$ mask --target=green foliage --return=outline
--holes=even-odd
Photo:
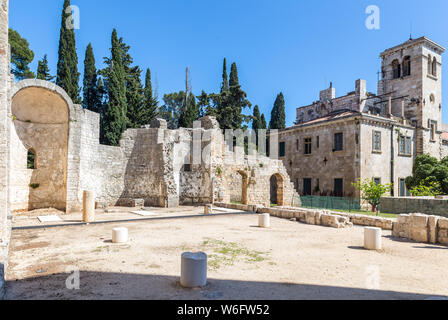
[[[431,196],[436,196],[441,194],[441,188],[439,183],[437,182],[432,181],[428,178],[419,182],[421,183],[410,190],[411,195],[416,197]]]
[[[11,72],[17,80],[29,79],[30,78],[35,78],[34,73],[30,70],[29,65],[34,59],[34,53],[29,47],[28,41],[24,38],[22,38],[18,32],[10,28],[9,31],[8,39],[11,49]]]
[[[126,71],[125,67],[126,81],[126,90],[127,112],[127,128],[139,128],[143,125],[149,123],[143,123],[142,115],[144,107],[144,89],[141,80],[141,75],[142,71],[138,66],[130,68]]]
[[[191,93],[190,93],[188,97],[184,94],[185,97],[181,109],[179,116],[178,127],[188,128],[192,128],[193,126],[193,122],[197,120],[199,116],[199,106],[196,102],[195,96]]]
[[[75,35],[74,29],[67,28],[66,22],[71,16],[71,12],[66,13],[66,9],[70,6],[70,0],[64,0],[61,22],[58,56],[57,73],[56,84],[63,88],[75,104],[81,104],[81,101],[79,85],[79,79],[80,75],[78,71],[78,59],[76,50]]]
[[[283,93],[279,93],[281,94],[278,94],[272,110],[271,117],[270,126],[269,124],[269,129],[276,129],[280,130],[286,128],[285,103]]]
[[[143,107],[142,111],[140,115],[141,119],[141,125],[149,124],[153,120],[158,116],[158,103],[157,99],[154,95],[152,87],[151,76],[151,72],[149,67],[146,72],[145,80],[144,99]]]
[[[413,176],[406,178],[406,184],[408,189],[413,190],[418,194],[428,192],[436,194],[448,194],[448,157],[439,161],[435,158],[427,154],[417,156],[413,168]]]
[[[176,92],[164,95],[163,99],[164,103],[160,108],[159,114],[161,118],[166,119],[169,129],[174,129],[178,128],[179,120],[181,109],[184,103],[186,95],[184,91],[179,91],[181,92]]]
[[[108,102],[104,115],[102,118],[101,135],[101,142],[109,145],[118,146],[122,133],[126,130],[127,119],[126,115],[127,111],[126,85],[121,46],[118,38],[116,29],[114,29],[112,33],[111,44],[112,42],[111,53],[111,57],[109,60],[109,66],[105,72],[107,84]]]
[[[91,111],[99,113],[101,108],[101,101],[100,94],[98,88],[98,75],[97,70],[95,64],[95,59],[91,43],[90,42],[86,49],[84,64],[83,94],[83,108],[87,109]]]
[[[375,183],[375,181],[369,179],[365,179],[363,183],[360,179],[357,183],[353,183],[352,185],[361,191],[361,198],[366,201],[372,206],[374,212],[380,203],[381,197],[383,197],[386,193],[391,192],[392,188],[392,184],[386,184],[384,185]]]
[[[37,74],[36,78],[42,80],[49,81],[53,81],[55,78],[55,76],[51,76],[49,67],[48,66],[48,60],[47,55],[44,55],[43,59],[39,61],[38,60],[38,65]]]

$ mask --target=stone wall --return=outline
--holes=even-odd
[[[448,217],[448,200],[429,198],[421,197],[423,198],[407,197],[398,198],[396,197],[385,197],[381,199],[381,211],[384,212],[398,214],[403,213],[418,212],[431,215],[436,215]]]
[[[393,236],[399,238],[405,238],[419,242],[436,244],[438,243],[448,245],[448,218],[436,216],[430,216],[422,214],[413,214],[407,215],[403,214],[398,216],[397,222],[394,223]]]
[[[7,256],[10,228],[10,224],[8,220],[10,210],[8,205],[9,171],[9,144],[10,108],[9,92],[11,83],[11,77],[9,71],[9,61],[8,28],[8,0],[0,0],[0,300],[3,296],[4,270],[7,260]]]

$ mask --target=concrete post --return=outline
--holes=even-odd
[[[95,220],[95,196],[93,192],[89,191],[84,191],[83,194],[83,222],[94,222]]]
[[[364,230],[364,245],[365,249],[370,250],[381,250],[382,248],[382,228],[366,227]]]
[[[188,288],[202,287],[207,284],[207,255],[202,252],[196,253],[186,252],[181,255],[181,276],[180,280],[181,286]]]
[[[128,242],[128,229],[126,228],[114,228],[112,231],[112,242],[115,243],[124,243]]]
[[[268,213],[264,213],[266,214],[261,214],[257,217],[259,217],[259,227],[262,228],[270,228],[270,214]]]

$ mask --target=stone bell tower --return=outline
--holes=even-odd
[[[446,49],[435,42],[425,37],[411,39],[395,47],[388,49],[381,53],[382,63],[382,76],[378,86],[378,95],[382,97],[382,101],[391,101],[391,112],[393,116],[406,119],[411,124],[417,128],[417,137],[415,145],[417,154],[428,153],[435,157],[440,157],[440,136],[442,129],[442,55]]]
[[[9,64],[10,56],[10,52],[8,42],[8,5],[9,0],[0,0],[0,273],[2,272],[1,267],[2,257],[2,253],[9,237],[8,234],[8,184],[9,144],[9,129],[10,119],[9,115],[10,106],[9,91],[11,84],[10,68]]]

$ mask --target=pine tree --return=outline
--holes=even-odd
[[[144,97],[143,112],[141,116],[142,125],[148,124],[158,116],[158,102],[153,92],[152,85],[151,76],[151,72],[149,67],[146,72],[145,80]]]
[[[22,38],[18,32],[12,29],[9,29],[8,39],[11,50],[11,72],[17,80],[29,79],[30,78],[35,78],[34,73],[30,70],[29,65],[34,59],[34,53],[29,47],[28,41],[24,38]]]
[[[101,141],[106,144],[116,146],[118,145],[122,134],[125,131],[127,122],[126,116],[127,112],[126,87],[125,71],[124,70],[122,54],[122,48],[118,38],[116,29],[113,29],[111,43],[112,42],[110,64],[109,69],[105,73],[107,78],[106,80],[107,84],[108,100],[107,108],[102,119]]]
[[[286,128],[285,109],[285,102],[284,98],[283,93],[280,93],[277,97],[273,107],[271,115],[271,119],[269,127],[271,129],[276,129],[280,130]]]
[[[42,80],[48,81],[52,81],[55,77],[50,75],[50,71],[48,65],[48,59],[46,53],[41,61],[40,59],[38,62],[38,65],[37,74],[36,78]]]
[[[67,27],[66,21],[71,17],[71,13],[66,13],[67,9],[70,5],[70,0],[64,0],[60,33],[58,56],[57,73],[56,84],[63,88],[67,93],[74,103],[80,104],[81,102],[79,84],[78,59],[76,51],[75,34],[74,30]]]
[[[100,111],[100,99],[98,89],[98,79],[97,70],[95,64],[95,60],[93,50],[91,43],[90,42],[86,49],[84,64],[84,69],[83,92],[83,108],[99,113]]]

